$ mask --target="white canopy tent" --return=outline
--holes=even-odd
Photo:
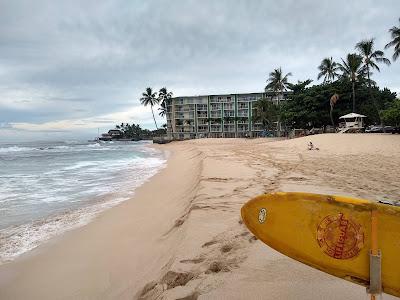
[[[367,117],[364,115],[358,114],[353,112],[339,117],[339,119],[343,119],[345,122],[345,129],[352,129],[356,130],[363,129],[364,127],[364,121],[363,119]]]
[[[339,118],[339,119],[343,119],[358,118],[364,118],[367,116],[355,113],[350,113],[345,115],[344,115],[340,117]]]

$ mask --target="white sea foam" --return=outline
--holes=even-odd
[[[0,147],[0,153],[18,152],[24,151],[28,151],[35,150],[35,148],[27,147],[14,146],[11,146],[7,147]]]
[[[15,159],[6,162],[6,168],[0,169],[0,247],[0,263],[11,260],[23,253],[36,247],[49,239],[66,231],[85,225],[99,213],[125,200],[133,194],[135,189],[143,183],[165,165],[165,160],[159,151],[155,151],[139,144],[124,145],[116,143],[112,145],[86,144],[74,144],[68,145],[45,145],[44,150],[38,152],[32,156],[19,156]],[[26,151],[37,151],[37,147],[27,147],[13,146],[0,149],[7,149],[8,153]],[[111,152],[96,152],[104,148]]]
[[[78,228],[87,224],[99,213],[120,203],[128,199],[120,197],[107,202],[100,203],[84,208],[51,217],[46,219],[24,224],[10,228],[0,230],[0,264],[9,261],[26,252],[35,248],[44,242],[57,235],[61,234],[70,230]]]
[[[101,163],[102,162],[96,161],[82,161],[84,162],[79,162],[70,166],[63,168],[63,170],[73,170],[81,168],[83,168],[91,166],[95,166]]]

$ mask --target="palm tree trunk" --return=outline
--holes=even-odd
[[[153,108],[153,106],[151,106],[151,109],[153,117],[154,122],[157,130],[158,130],[158,128],[155,118]]]
[[[353,104],[353,111],[355,114],[355,84],[353,79],[352,82],[352,88]]]
[[[335,130],[335,126],[333,118],[333,105],[331,105],[330,113],[330,117],[332,124],[332,125]]]
[[[283,99],[283,90],[281,90],[281,92],[278,96],[278,113],[277,128],[278,126],[277,131],[277,136],[280,137],[281,135],[281,126],[280,117],[281,119],[280,112],[280,97],[281,95]]]
[[[370,99],[372,98],[375,109],[379,119],[380,124],[383,128],[383,124],[379,113],[379,109],[375,99],[372,95],[371,83],[370,79],[370,75],[369,66],[367,66],[367,70],[368,86],[368,91]]]

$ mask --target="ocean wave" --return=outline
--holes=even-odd
[[[71,211],[44,219],[6,229],[0,230],[0,263],[10,261],[22,254],[35,248],[44,242],[55,236],[88,224],[97,214],[122,202],[128,199],[128,198],[119,197],[111,201],[100,203],[73,211]]]
[[[0,153],[18,152],[27,151],[35,150],[37,148],[25,147],[15,146],[11,146],[9,147],[0,147]]]
[[[112,145],[104,144],[93,144],[29,143],[18,145],[4,144],[0,150],[0,162],[6,166],[0,170],[0,253],[0,263],[11,260],[19,255],[36,247],[52,237],[72,229],[85,225],[100,212],[125,200],[133,194],[136,188],[142,184],[164,166],[166,161],[163,152],[146,147],[146,143],[130,144],[116,142]],[[114,152],[97,152],[106,149]]]
[[[79,162],[70,166],[65,167],[61,170],[74,170],[91,166],[95,166],[100,164],[102,162],[98,161],[81,161],[83,162]]]
[[[45,152],[68,151],[74,151],[78,152],[83,151],[108,151],[117,149],[121,149],[121,147],[125,147],[131,145],[135,148],[136,151],[142,151],[153,152],[154,149],[149,148],[141,150],[138,146],[147,144],[147,142],[132,142],[128,144],[121,144],[117,142],[91,143],[84,143],[74,142],[70,142],[64,142],[63,141],[64,145],[58,145],[54,144],[50,145],[26,146],[19,146],[15,145],[4,147],[0,147],[0,154],[14,153],[17,152],[41,151]]]

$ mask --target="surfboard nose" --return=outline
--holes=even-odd
[[[241,209],[241,216],[244,223],[251,232],[256,235],[257,233],[257,227],[267,222],[269,213],[268,203],[258,201],[259,197],[254,198],[250,200],[243,205]],[[266,196],[259,196],[264,197]]]

